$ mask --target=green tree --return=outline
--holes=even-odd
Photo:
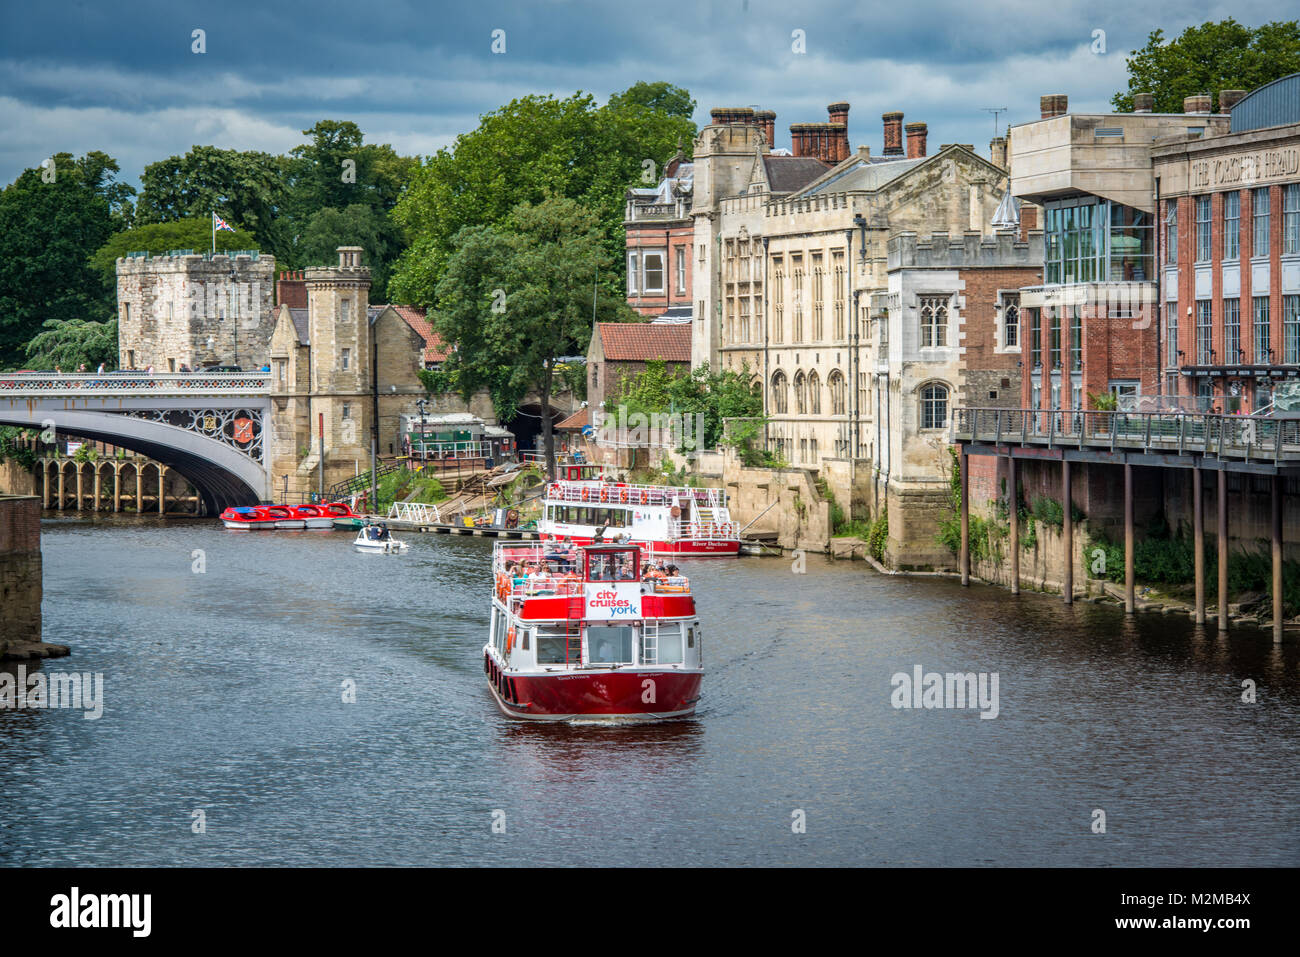
[[[78,319],[63,320],[51,319],[43,323],[43,330],[26,345],[28,364],[37,369],[51,369],[57,366],[67,372],[75,371],[82,364],[93,370],[102,362],[111,368],[116,365],[118,356],[118,327],[116,318],[105,322],[89,322]]]
[[[290,260],[292,236],[282,219],[288,195],[289,158],[261,152],[220,149],[212,146],[195,146],[183,156],[172,156],[146,166],[142,178],[142,187],[135,215],[135,226],[197,218],[206,222],[213,212],[231,223],[241,223],[246,229],[242,243],[244,249],[255,245],[276,255],[277,260]]]
[[[116,281],[116,260],[125,256],[129,252],[142,251],[157,255],[176,249],[191,249],[202,253],[210,248],[212,239],[211,223],[209,217],[183,219],[134,227],[114,234],[91,257],[91,265],[112,289]],[[240,224],[232,221],[235,231],[220,231],[215,234],[217,252],[250,249],[250,235]]]
[[[89,256],[104,244],[123,221],[132,189],[114,180],[119,165],[108,155],[92,151],[75,160],[68,152],[54,155],[52,169],[28,169],[0,193],[0,368],[12,368],[25,363],[27,342],[39,333],[46,320],[108,320],[114,315],[112,287],[89,264]]]
[[[341,209],[325,207],[317,210],[307,222],[298,238],[296,253],[298,262],[309,265],[330,263],[334,260],[337,247],[345,245],[361,246],[365,251],[365,262],[371,268],[372,282],[369,300],[375,303],[385,302],[392,260],[400,247],[400,234],[381,210],[376,207],[354,204]]]
[[[639,84],[599,108],[591,95],[580,93],[563,100],[548,96],[526,96],[483,116],[477,129],[461,135],[451,149],[444,149],[425,160],[392,212],[409,244],[393,270],[392,294],[406,302],[435,306],[441,279],[456,248],[456,238],[465,227],[503,225],[517,203],[539,204],[552,195],[578,200],[596,213],[606,257],[600,280],[610,294],[622,293],[624,278],[622,223],[627,186],[641,182],[645,159],[659,165],[669,158],[681,141],[688,149],[696,131],[690,117],[664,112],[659,106],[682,109],[672,89],[652,90]]]
[[[512,211],[499,229],[484,225],[465,227],[455,238],[455,252],[449,257],[436,290],[439,305],[433,316],[435,330],[454,347],[442,373],[442,381],[468,397],[481,388],[489,389],[500,420],[512,421],[519,403],[530,389],[538,389],[543,410],[548,408],[555,384],[557,358],[586,351],[592,329],[594,271],[609,268],[609,256],[601,240],[597,215],[574,200],[554,197],[536,204],[522,203]],[[596,320],[624,320],[631,312],[624,301],[602,290],[595,297]],[[548,463],[554,458],[554,440],[549,416],[543,416],[543,439]]]
[[[1220,22],[1208,22],[1187,28],[1175,39],[1166,41],[1162,30],[1151,31],[1143,49],[1132,51],[1127,60],[1128,90],[1113,95],[1111,102],[1116,110],[1132,111],[1134,93],[1148,92],[1153,94],[1155,112],[1182,113],[1184,97],[1204,93],[1215,95],[1222,89],[1252,90],[1273,80],[1300,70],[1300,23],[1293,21],[1272,22],[1253,28],[1238,23],[1232,17]]]
[[[686,89],[664,82],[649,82],[641,81],[621,93],[612,94],[608,106],[613,109],[620,110],[630,106],[639,106],[671,116],[681,117],[690,120],[693,116],[697,104]]]
[[[322,120],[303,132],[311,141],[292,149],[290,168],[292,179],[290,214],[303,224],[323,208],[340,210],[355,205],[372,207],[386,212],[394,206],[411,175],[418,166],[418,159],[398,155],[389,144],[366,144],[361,129],[352,121]]]
[[[706,361],[689,373],[669,371],[664,361],[648,361],[644,371],[625,380],[616,401],[620,411],[606,407],[606,428],[615,428],[620,425],[612,418],[617,414],[625,420],[638,413],[647,416],[669,414],[688,416],[687,423],[700,422],[700,436],[689,436],[698,441],[703,449],[715,448],[724,440],[724,419],[751,419],[761,426],[762,410],[761,388],[746,362],[739,371],[725,370],[714,374]],[[732,436],[742,443],[756,438],[757,428]]]

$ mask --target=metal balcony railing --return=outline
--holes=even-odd
[[[1171,411],[1148,412],[969,408],[956,409],[952,429],[954,441],[1154,452],[1161,453],[1212,455],[1221,458],[1279,462],[1300,460],[1300,420]]]
[[[75,393],[79,395],[116,395],[126,393],[141,395],[237,394],[270,394],[271,372],[243,373],[149,373],[143,371],[99,374],[0,373],[0,396],[46,395],[53,393]]]

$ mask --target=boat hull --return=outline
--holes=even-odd
[[[684,540],[646,542],[634,540],[634,544],[638,544],[654,555],[672,554],[699,557],[737,557],[740,550],[740,540]],[[593,539],[569,536],[575,547],[593,544]],[[556,537],[552,532],[552,540]]]
[[[227,519],[222,519],[223,523],[226,529],[243,530],[273,530],[276,526],[276,521],[243,521]]]
[[[489,687],[500,709],[510,718],[534,721],[611,720],[661,720],[688,716],[694,712],[700,695],[702,672],[696,671],[633,669],[557,673],[547,675],[508,673],[502,674],[489,664]]]
[[[278,529],[301,529],[307,527],[305,520],[297,519],[292,519],[288,520],[277,520],[274,526]]]

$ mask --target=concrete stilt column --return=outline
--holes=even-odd
[[[1125,545],[1125,610],[1127,614],[1134,614],[1136,608],[1134,551],[1135,550],[1134,515],[1133,490],[1133,465],[1124,464],[1124,523]]]
[[[1073,604],[1073,540],[1071,463],[1063,458],[1062,465],[1063,542],[1065,561],[1063,579],[1063,599],[1066,604]]]
[[[142,470],[137,461],[136,470],[136,515],[142,514],[143,509],[143,479]]]
[[[1217,503],[1218,613],[1218,631],[1228,632],[1228,529],[1227,506],[1227,487],[1226,470],[1220,468],[1218,475]]]
[[[114,469],[113,500],[113,511],[116,513],[120,511],[122,490],[121,477],[121,468],[120,464],[115,464]]]
[[[1271,480],[1271,511],[1272,583],[1273,639],[1275,643],[1281,643],[1283,634],[1283,551],[1282,530],[1283,526],[1282,505],[1282,476],[1274,475]]]
[[[963,451],[959,457],[960,481],[961,538],[959,562],[961,573],[961,584],[968,587],[970,576],[969,525],[969,476],[968,472],[969,456]]]
[[[164,514],[165,510],[165,496],[164,492],[165,486],[164,467],[158,466],[158,500],[157,505],[159,514]]]
[[[1206,619],[1205,608],[1205,580],[1203,490],[1202,473],[1200,467],[1192,468],[1193,502],[1194,563],[1195,601],[1195,622],[1203,625]]]
[[[59,511],[63,509],[65,492],[65,470],[60,463],[58,477],[58,501],[56,507]]]
[[[48,463],[42,463],[43,491],[43,509],[50,509],[50,475]]]
[[[1010,533],[1011,571],[1011,579],[1010,588],[1012,595],[1018,595],[1020,590],[1020,534],[1018,513],[1017,476],[1017,463],[1013,455],[1008,457],[1008,493]]]
[[[76,503],[75,507],[77,511],[82,511],[83,505],[84,468],[77,463],[76,476]]]

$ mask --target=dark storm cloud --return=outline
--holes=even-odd
[[[1195,11],[1165,0],[1138,10],[1132,3],[865,3],[802,5],[761,0],[676,4],[561,2],[436,4],[377,0],[325,0],[301,5],[239,2],[193,5],[172,2],[31,4],[7,9],[0,54],[0,183],[56,151],[106,150],[135,178],[145,164],[200,142],[245,149],[286,150],[301,141],[301,131],[322,117],[355,119],[371,137],[409,153],[430,153],[475,125],[478,116],[521,94],[588,91],[602,98],[639,80],[665,79],[688,88],[699,102],[697,123],[716,105],[758,105],[778,111],[778,130],[793,122],[823,120],[828,102],[849,99],[851,141],[880,148],[879,113],[895,108],[930,124],[930,141],[987,143],[994,126],[984,107],[1008,107],[1012,123],[1035,117],[1039,93],[1066,92],[1074,106],[1099,110],[1124,82],[1124,55],[1157,26],[1174,35],[1189,23],[1232,16],[1252,24],[1279,16],[1261,3],[1212,4]],[[494,29],[506,30],[506,54],[490,53]],[[191,53],[193,30],[205,30],[206,54]],[[1091,53],[1094,30],[1105,30],[1106,54]],[[791,51],[795,30],[804,31],[806,54]]]

